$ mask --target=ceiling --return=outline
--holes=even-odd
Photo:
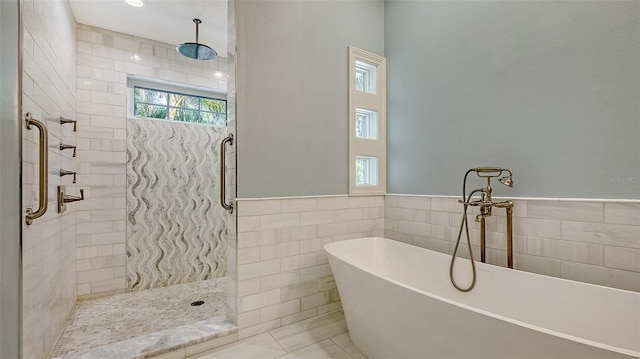
[[[192,19],[197,18],[202,20],[199,31],[199,42],[208,45],[218,52],[220,57],[227,57],[227,0],[143,0],[145,5],[139,9],[129,5],[123,0],[70,0],[70,4],[78,23],[90,25],[175,45],[186,42],[195,42],[195,25]]]

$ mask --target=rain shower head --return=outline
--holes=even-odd
[[[513,187],[513,181],[511,173],[510,175],[503,177],[499,179],[499,182],[509,187]]]
[[[217,52],[208,46],[198,42],[199,38],[199,26],[202,22],[200,19],[194,18],[193,21],[196,25],[196,42],[188,42],[181,44],[176,47],[176,50],[182,55],[189,58],[201,60],[211,60],[217,56]]]

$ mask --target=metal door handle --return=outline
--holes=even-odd
[[[31,225],[34,219],[41,217],[47,211],[48,201],[48,133],[43,123],[32,118],[29,112],[25,116],[26,129],[32,129],[32,125],[36,126],[39,130],[39,207],[34,213],[31,208],[26,209],[25,221],[27,225]]]
[[[231,214],[234,208],[231,201],[228,205],[226,202],[226,175],[225,171],[226,163],[226,158],[225,145],[228,143],[233,146],[233,134],[231,134],[222,140],[220,147],[220,154],[221,158],[220,165],[220,200],[221,206],[225,209]]]

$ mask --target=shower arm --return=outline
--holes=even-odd
[[[199,43],[199,25],[201,22],[201,20],[197,19],[193,19],[193,20],[196,25],[196,43]]]

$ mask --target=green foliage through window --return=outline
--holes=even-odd
[[[177,93],[138,87],[134,87],[134,116],[143,117],[165,119],[186,122],[197,123],[220,126],[226,126],[227,122],[227,105],[226,100]]]
[[[356,164],[356,185],[364,185],[366,184],[365,179],[365,172],[364,174],[365,169],[365,165],[362,161],[358,161],[357,159]]]

